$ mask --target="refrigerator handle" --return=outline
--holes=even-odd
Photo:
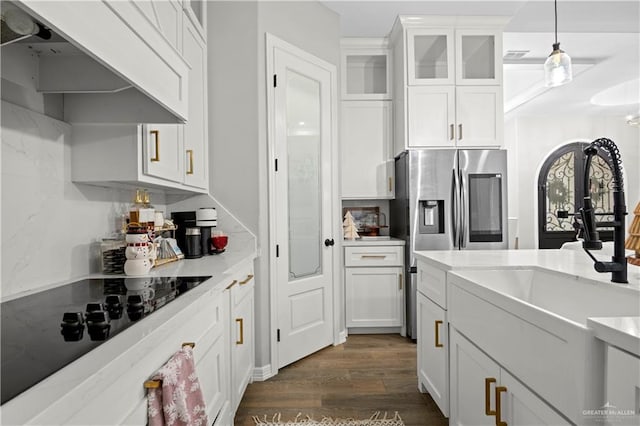
[[[461,170],[459,171],[460,191],[460,198],[461,202],[460,211],[460,248],[466,248],[467,232],[467,221],[466,217],[467,207],[466,205],[468,197],[463,171]]]
[[[451,212],[452,236],[452,244],[454,248],[458,248],[458,184],[458,177],[454,168],[452,171],[452,181],[451,204],[452,207]]]

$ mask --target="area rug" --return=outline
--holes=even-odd
[[[404,423],[397,412],[392,416],[388,417],[387,413],[375,412],[369,419],[359,420],[349,418],[345,419],[325,417],[320,420],[315,420],[308,416],[303,416],[302,413],[298,414],[295,419],[289,421],[283,422],[280,414],[273,415],[271,419],[267,419],[267,414],[263,417],[254,416],[253,419],[256,423],[256,426],[297,426],[295,425],[308,426],[318,425],[327,426],[404,426]]]

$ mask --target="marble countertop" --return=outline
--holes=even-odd
[[[600,317],[596,318],[588,318],[587,325],[593,330],[596,337],[610,344],[640,357],[640,317]]]
[[[396,238],[387,236],[379,236],[371,237],[363,236],[358,239],[354,240],[343,240],[342,245],[346,247],[351,246],[405,246],[405,241],[401,239]]]

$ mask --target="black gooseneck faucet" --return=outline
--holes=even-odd
[[[625,220],[626,210],[622,169],[622,162],[618,148],[611,139],[601,138],[594,141],[583,150],[586,156],[584,171],[584,206],[579,210],[582,221],[584,242],[582,247],[594,262],[594,267],[597,272],[612,273],[611,281],[617,283],[628,283],[627,276],[627,261],[625,255],[624,241],[625,237]],[[613,213],[614,217],[613,222],[605,224],[613,227],[614,254],[610,263],[597,260],[589,251],[602,249],[602,243],[599,238],[591,197],[590,178],[590,167],[592,158],[598,153],[598,148],[603,149],[610,157],[613,168]]]

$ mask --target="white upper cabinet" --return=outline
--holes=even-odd
[[[399,16],[390,35],[390,44],[393,49],[393,72],[398,78],[393,87],[398,95],[394,97],[395,125],[393,156],[409,148],[497,148],[503,145],[503,128],[504,124],[502,81],[502,28],[507,21],[502,17]],[[402,56],[405,60],[397,60],[398,56]]]
[[[342,101],[340,131],[341,143],[341,195],[343,199],[383,199],[393,198],[395,193],[394,178],[394,162],[391,153],[392,121],[392,108],[391,101]]]
[[[408,28],[406,32],[407,56],[407,77],[409,85],[500,85],[502,81],[502,31],[494,28],[475,29],[471,28]]]
[[[183,7],[185,13],[191,21],[195,29],[203,40],[204,42],[206,39],[206,24],[207,2],[206,0],[182,0]]]
[[[142,130],[143,158],[143,173],[148,176],[151,176],[176,182],[181,182],[183,173],[182,152],[183,143],[182,136],[181,127],[177,125],[163,124],[146,124],[141,126]]]
[[[140,94],[140,98],[129,95],[130,90],[119,90],[108,94],[97,93],[86,87],[81,88],[82,95],[71,95],[65,101],[65,110],[70,103],[70,113],[65,112],[66,119],[71,122],[103,122],[113,114],[113,122],[123,122],[117,115],[117,109],[123,107],[133,112],[146,110],[147,106],[142,100],[147,97],[173,115],[173,122],[188,120],[187,104],[188,66],[170,40],[180,31],[175,27],[176,16],[171,17],[171,8],[175,3],[157,2],[161,11],[153,21],[147,18],[149,10],[142,2],[106,0],[102,1],[58,2],[30,0],[19,0],[18,5],[99,64],[127,83]],[[72,61],[57,61],[58,67],[66,63],[70,74],[84,74],[87,70],[77,69]],[[64,87],[62,93],[79,93],[72,87]],[[133,114],[128,122],[142,121],[140,117]],[[56,91],[55,84],[50,84],[47,91]],[[163,33],[157,27],[161,23],[167,32]],[[131,108],[132,101],[138,103],[139,108]]]
[[[183,29],[183,56],[191,67],[189,77],[189,120],[184,126],[184,184],[204,189],[208,189],[208,163],[207,94],[207,48],[200,36],[196,27],[189,19],[185,19]]]
[[[342,95],[342,100],[386,100],[391,99],[391,54],[387,46],[386,40],[362,38],[363,39],[344,39],[341,43]]]

